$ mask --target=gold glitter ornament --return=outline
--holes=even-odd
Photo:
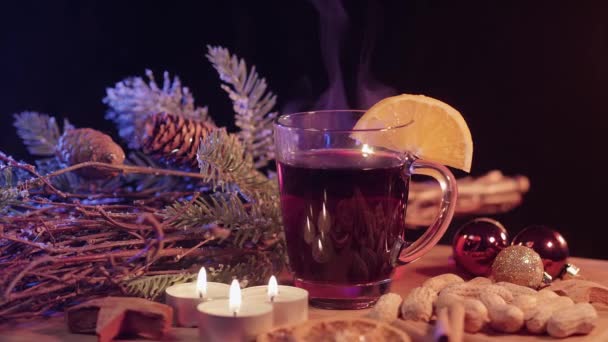
[[[499,252],[494,261],[492,267],[492,276],[496,282],[504,281],[536,289],[540,286],[543,281],[543,277],[544,269],[542,260],[538,253],[529,247],[516,245],[505,248]]]

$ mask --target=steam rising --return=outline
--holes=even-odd
[[[351,91],[354,91],[354,103],[348,102],[347,91],[344,81],[342,66],[340,64],[340,51],[350,24],[349,17],[341,0],[311,0],[319,15],[320,29],[320,44],[323,63],[328,77],[328,86],[316,101],[302,98],[287,103],[283,109],[283,113],[307,110],[336,109],[367,109],[383,98],[397,94],[394,89],[377,81],[371,71],[371,64],[378,28],[378,24],[382,22],[382,14],[378,4],[374,1],[369,2],[368,14],[356,74],[356,83]],[[310,82],[305,80],[306,85],[310,86]]]
[[[372,53],[374,49],[378,28],[378,22],[383,22],[382,14],[378,6],[378,2],[370,0],[369,4],[367,21],[368,25],[365,30],[357,75],[357,90],[356,95],[357,109],[368,109],[374,104],[384,98],[398,94],[396,90],[388,86],[381,83],[374,78],[371,69],[371,63]]]
[[[320,15],[320,37],[321,51],[324,65],[328,76],[329,86],[322,94],[315,104],[313,109],[345,109],[349,108],[346,97],[345,89],[340,62],[340,48],[344,40],[342,40],[348,26],[348,18],[342,3],[338,0],[333,1],[321,0],[311,0]]]

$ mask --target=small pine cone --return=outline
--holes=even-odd
[[[99,131],[87,128],[67,130],[60,138],[56,150],[56,154],[59,160],[68,165],[73,165],[85,162],[99,162],[117,165],[123,164],[125,158],[125,154],[122,148],[113,141],[111,137]],[[91,167],[87,167],[74,171],[79,175],[88,179],[100,179],[115,176],[118,172],[98,169]]]
[[[214,127],[208,123],[202,122],[176,115],[165,113],[160,113],[152,115],[146,120],[141,145],[145,153],[152,156],[165,163],[178,166],[195,168],[198,164],[197,159],[197,153],[201,138],[204,138]]]

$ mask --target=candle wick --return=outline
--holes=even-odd
[[[275,296],[271,296],[270,298],[270,302],[273,303],[275,298]]]
[[[237,311],[233,311],[233,317],[237,317]]]

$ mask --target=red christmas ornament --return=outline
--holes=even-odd
[[[465,224],[458,229],[453,239],[453,257],[456,263],[467,271],[474,275],[481,276],[488,276],[491,272],[491,267],[496,256],[502,249],[509,246],[509,240],[508,233],[502,224],[495,220],[487,218],[477,218]]]
[[[554,278],[560,275],[564,269],[569,252],[567,242],[559,232],[546,226],[540,225],[533,225],[526,228],[516,235],[512,242],[512,245],[522,245],[531,248],[539,254],[542,259],[545,271]]]

